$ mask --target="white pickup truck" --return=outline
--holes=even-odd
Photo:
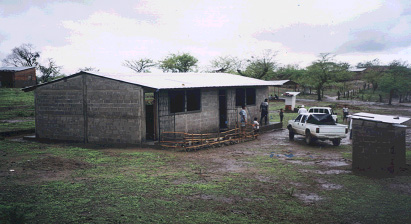
[[[334,113],[333,109],[330,107],[311,107],[308,111],[308,113],[323,114],[331,114],[334,120],[338,123],[337,113]]]
[[[347,125],[337,124],[330,114],[319,114],[306,113],[298,115],[296,119],[288,121],[289,139],[293,141],[295,133],[296,134],[305,136],[305,141],[307,144],[311,144],[317,140],[331,140],[334,146],[340,145],[341,139],[346,137],[347,132],[348,134],[348,129]]]

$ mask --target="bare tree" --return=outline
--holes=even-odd
[[[80,68],[79,67],[78,72],[83,71],[87,71],[85,72],[89,71],[92,71],[99,72],[100,70],[96,68],[92,67],[82,67],[84,68]]]
[[[236,57],[230,56],[221,56],[212,60],[211,63],[210,70],[213,72],[221,72],[236,73],[237,70],[241,69],[242,61]]]
[[[22,44],[21,46],[13,48],[11,54],[10,54],[4,59],[2,61],[4,65],[19,67],[20,66],[29,66],[38,67],[39,63],[37,61],[40,56],[40,52],[36,51],[34,51],[34,48],[32,44]]]
[[[123,64],[123,66],[127,67],[133,70],[138,73],[146,73],[150,72],[149,68],[152,67],[156,66],[156,64],[153,60],[146,58],[141,58],[143,59],[135,60],[126,60]]]

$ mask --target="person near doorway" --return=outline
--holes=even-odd
[[[243,104],[242,109],[239,113],[240,115],[241,131],[242,135],[245,136],[245,132],[247,120],[247,113],[245,109],[246,109],[245,104],[244,106]]]
[[[283,109],[280,109],[279,115],[280,119],[281,124],[283,122],[284,112],[283,114]]]
[[[264,102],[261,103],[260,108],[261,115],[260,120],[260,124],[262,124],[263,117],[265,119],[265,123],[263,124],[267,125],[268,109],[269,105],[268,103],[268,99],[265,99]]]

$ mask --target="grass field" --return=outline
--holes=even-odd
[[[302,163],[293,164],[270,155],[283,153],[284,146],[274,146],[269,149],[238,147],[235,154],[254,152],[245,156],[238,156],[236,162],[245,167],[234,172],[217,172],[214,167],[219,165],[210,157],[226,155],[233,148],[225,147],[191,153],[143,149],[129,149],[125,148],[105,149],[73,145],[61,145],[6,141],[0,141],[0,181],[0,223],[6,223],[12,219],[19,219],[28,223],[221,223],[400,223],[408,223],[410,216],[410,200],[409,189],[403,189],[411,184],[408,176],[383,179],[374,179],[350,174],[324,175],[315,172],[317,168],[310,162],[314,160],[309,157],[299,157],[293,159]],[[308,191],[313,192],[319,197],[324,198],[318,203],[305,203],[296,195]],[[350,155],[350,146],[334,147],[334,153]],[[332,183],[335,189],[320,188],[318,183]],[[317,155],[322,150],[317,148],[309,148],[310,155]],[[411,155],[408,151],[407,159],[410,163]]]
[[[0,88],[0,132],[33,129],[34,127],[34,96],[33,92],[24,92],[17,88]]]

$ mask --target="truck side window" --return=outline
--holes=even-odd
[[[302,118],[301,123],[305,123],[306,119],[307,119],[307,115],[304,115]]]
[[[299,122],[302,116],[303,115],[299,115],[295,120],[295,122]]]

